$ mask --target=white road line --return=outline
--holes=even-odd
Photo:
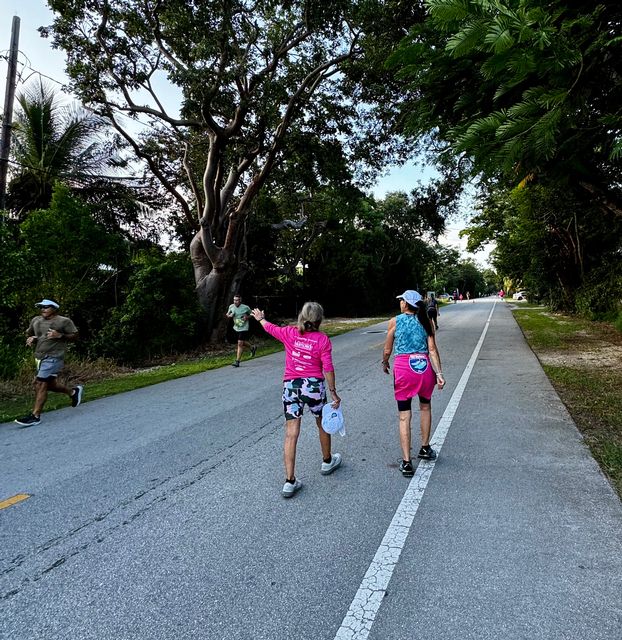
[[[426,462],[422,461],[408,487],[385,534],[335,637],[335,640],[366,640],[369,634],[395,568],[427,485],[435,465],[434,461]],[[496,303],[495,301],[478,342],[446,408],[434,432],[431,444],[439,453],[444,442],[480,351],[490,324]]]

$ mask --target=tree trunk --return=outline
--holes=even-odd
[[[246,262],[239,260],[237,255],[222,248],[217,250],[217,257],[212,264],[202,245],[200,233],[191,241],[190,252],[193,265],[197,294],[199,302],[206,313],[208,339],[210,343],[221,343],[225,341],[228,321],[225,314],[235,294],[240,292],[241,284],[248,270]]]

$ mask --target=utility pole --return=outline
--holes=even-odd
[[[5,99],[2,126],[2,130],[0,140],[0,211],[5,209],[6,195],[6,187],[11,136],[13,108],[16,84],[17,66],[20,20],[19,16],[14,16],[12,23],[12,31],[5,92]]]

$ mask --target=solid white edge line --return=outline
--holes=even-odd
[[[388,585],[398,561],[422,498],[435,465],[435,461],[422,461],[418,466],[415,474],[410,482],[402,499],[350,606],[335,636],[335,640],[366,640],[370,632],[378,611],[385,596]],[[441,418],[434,432],[431,445],[440,452],[484,341],[496,304],[495,300],[478,342]]]

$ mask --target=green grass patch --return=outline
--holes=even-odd
[[[544,309],[514,310],[515,316],[533,350],[543,363],[543,368],[583,435],[595,459],[611,481],[618,493],[622,498],[622,363],[618,355],[622,340],[612,326],[605,323],[598,323],[560,314],[550,314]]]
[[[225,355],[209,356],[192,360],[184,360],[182,356],[174,363],[136,371],[90,382],[86,385],[83,403],[171,380],[200,373],[225,366],[230,366],[235,355],[235,347],[231,345],[231,351]],[[7,422],[28,413],[32,410],[33,393],[31,388],[24,388],[23,392],[17,392],[10,397],[0,398],[0,422]],[[387,318],[376,318],[357,321],[342,319],[326,320],[322,328],[329,336],[333,337],[359,328],[363,328],[385,320]],[[257,358],[283,350],[282,344],[266,336],[258,341]],[[61,394],[50,393],[44,411],[46,412],[69,406],[69,398]],[[249,357],[245,351],[244,358]]]
[[[517,309],[513,311],[514,315],[533,348],[553,348],[557,349],[570,348],[574,343],[577,337],[583,337],[586,331],[590,329],[589,321],[576,318],[570,318],[562,314],[554,314],[543,308]]]

